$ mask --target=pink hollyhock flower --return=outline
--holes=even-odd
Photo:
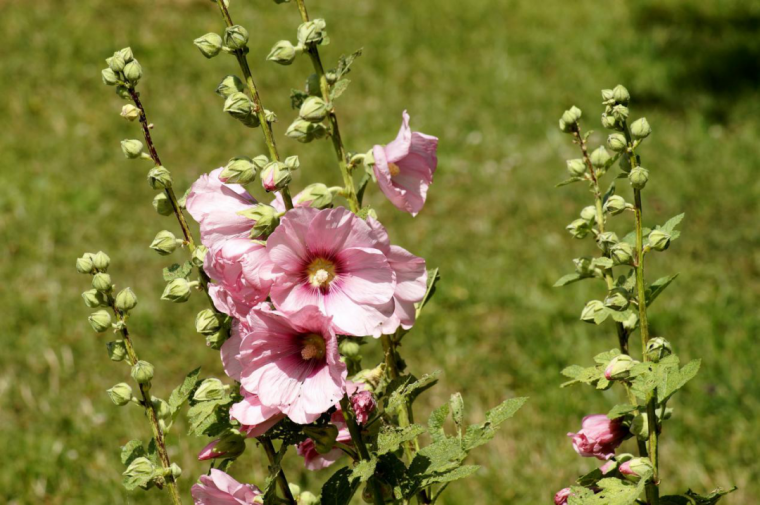
[[[272,266],[273,284],[269,295],[276,308],[286,314],[291,314],[308,305],[317,306],[322,313],[331,318],[339,332],[356,336],[379,335],[380,326],[385,323],[394,312],[393,296],[396,286],[395,274],[384,251],[388,251],[387,235],[383,238],[365,222],[344,208],[317,210],[306,206],[286,212],[276,230],[267,239],[267,248]]]
[[[428,189],[433,181],[433,175],[437,166],[437,158],[436,153],[438,141],[436,137],[416,132],[412,132],[409,126],[409,115],[404,110],[402,125],[396,139],[385,146],[376,145],[373,149],[373,155],[375,159],[374,172],[380,188],[387,198],[399,209],[410,213],[414,216],[421,210],[425,202]]]
[[[249,314],[247,320],[249,332],[243,336],[239,358],[242,364],[241,383],[245,390],[257,396],[263,406],[278,409],[296,423],[305,424],[313,422],[323,413],[337,404],[344,395],[347,371],[344,363],[340,361],[336,336],[332,328],[331,319],[324,316],[315,306],[307,306],[287,316],[280,313],[254,309]]]
[[[315,442],[312,439],[308,439],[297,446],[297,453],[304,458],[305,468],[312,471],[320,470],[328,467],[338,460],[344,453],[340,448],[334,448],[325,454],[321,454],[317,451]],[[331,423],[335,425],[338,429],[338,434],[336,438],[336,442],[340,442],[348,445],[352,445],[352,441],[351,436],[343,417],[342,411],[339,409],[331,415]]]
[[[204,475],[200,477],[200,484],[196,484],[192,486],[191,491],[195,505],[254,505],[256,497],[262,494],[260,490],[255,486],[250,484],[241,484],[224,472],[217,469],[211,469],[209,475]]]
[[[577,433],[567,433],[573,440],[573,446],[577,453],[584,457],[595,457],[601,460],[606,460],[614,456],[614,451],[622,442],[628,434],[627,430],[620,419],[612,420],[603,414],[585,416],[582,422],[582,429]]]
[[[369,417],[376,408],[377,406],[376,400],[371,392],[366,390],[362,390],[352,395],[351,400],[352,407],[356,415],[356,420],[359,425],[363,425],[368,421]]]
[[[263,435],[272,427],[286,417],[277,407],[270,407],[263,405],[257,396],[241,388],[241,393],[245,397],[242,401],[233,405],[230,409],[230,417],[240,422],[243,426],[240,430],[245,432],[249,438]]]
[[[555,505],[566,505],[568,499],[571,494],[571,488],[564,488],[555,494],[554,501]]]

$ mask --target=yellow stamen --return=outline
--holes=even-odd
[[[394,163],[388,163],[388,168],[391,175],[391,177],[393,177],[397,176],[400,172],[400,168]]]
[[[301,357],[305,360],[315,359],[320,360],[324,358],[326,352],[326,348],[324,339],[321,335],[315,334],[309,334],[304,337],[302,341]]]
[[[334,263],[328,260],[321,258],[317,258],[310,263],[307,268],[309,283],[316,288],[328,287],[329,285],[336,276],[335,267]]]

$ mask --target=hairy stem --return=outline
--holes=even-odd
[[[347,160],[347,154],[341,136],[337,117],[333,105],[331,104],[330,89],[319,53],[317,44],[312,43],[307,45],[306,49],[320,82],[320,88],[323,100],[330,105],[328,115],[328,119],[330,126],[330,136],[344,183],[344,190],[343,195],[348,202],[350,210],[355,213],[361,208],[358,200],[354,181],[349,168]],[[309,18],[305,3],[305,0],[297,0],[297,4],[303,23],[308,22]]]
[[[288,503],[295,505],[297,502],[293,496],[283,470],[280,468],[277,473],[276,480],[281,492]],[[268,437],[262,436],[257,439],[265,450],[271,468],[277,463],[276,459],[277,455],[272,442]]]
[[[341,400],[341,409],[352,439],[357,448],[359,455],[362,460],[370,461],[370,456],[362,437],[361,431],[355,421],[355,415],[348,397],[344,396]],[[375,504],[380,505],[385,504],[380,486],[375,478],[371,477],[368,482],[372,492]]]

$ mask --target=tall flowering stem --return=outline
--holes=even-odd
[[[355,213],[359,211],[360,207],[353,178],[348,165],[347,157],[347,153],[342,140],[337,117],[335,111],[334,106],[331,105],[328,111],[328,116],[330,127],[330,136],[344,182],[343,196],[348,200],[350,210]],[[310,43],[306,45],[306,49],[319,80],[323,100],[327,103],[331,103],[330,88],[320,56],[317,43]],[[297,0],[297,4],[303,23],[311,21],[305,4],[305,0]]]
[[[356,417],[348,397],[344,396],[340,402],[342,412],[347,426],[351,435],[352,440],[357,447],[360,459],[366,461],[370,461],[370,455],[362,436],[361,431],[356,422]],[[385,503],[379,483],[372,477],[369,482],[372,491],[373,499],[376,504],[381,505]]]

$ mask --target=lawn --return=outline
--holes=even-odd
[[[484,467],[473,477],[449,487],[442,501],[447,504],[540,504],[596,463],[576,456],[565,433],[577,430],[582,415],[609,410],[618,400],[614,390],[600,395],[589,388],[559,390],[561,369],[616,346],[610,326],[590,326],[577,320],[585,300],[601,295],[593,282],[553,289],[554,280],[573,269],[571,258],[591,253],[591,241],[574,241],[563,229],[589,199],[581,185],[553,188],[565,177],[564,160],[578,155],[555,125],[563,110],[574,104],[584,109],[585,126],[599,130],[600,89],[622,83],[632,92],[632,116],[646,115],[654,131],[641,153],[651,175],[644,202],[647,223],[656,224],[684,211],[683,235],[667,253],[650,257],[649,275],[681,274],[651,311],[653,334],[668,337],[684,360],[701,356],[704,369],[674,401],[661,452],[665,492],[738,485],[725,504],[752,504],[760,492],[760,378],[758,374],[760,323],[760,177],[760,5],[740,1],[534,2],[510,0],[312,1],[311,15],[326,18],[331,40],[324,53],[329,66],[342,54],[365,48],[351,75],[352,84],[336,105],[347,147],[359,153],[395,137],[403,109],[410,110],[413,128],[440,137],[439,169],[425,210],[414,219],[395,210],[374,187],[367,197],[396,242],[440,268],[443,280],[434,301],[404,343],[403,354],[414,374],[442,369],[442,383],[419,402],[420,420],[456,390],[463,393],[471,422],[505,397],[530,396],[530,401],[472,460]],[[131,323],[140,354],[157,365],[156,392],[165,396],[197,364],[209,375],[222,375],[217,353],[207,350],[193,326],[194,314],[205,305],[200,295],[181,305],[158,302],[166,260],[147,248],[156,232],[176,224],[155,214],[143,164],[123,160],[118,140],[139,136],[136,126],[118,118],[122,102],[99,79],[105,56],[130,44],[146,71],[140,86],[161,156],[181,190],[232,156],[264,153],[260,132],[243,128],[224,113],[214,89],[223,76],[236,70],[234,58],[203,59],[191,40],[223,25],[212,3],[193,0],[0,0],[0,112],[4,125],[0,140],[0,275],[5,281],[0,293],[0,445],[5,463],[0,476],[0,502],[15,504],[70,504],[161,503],[157,493],[127,493],[120,485],[119,446],[134,437],[148,438],[148,425],[137,408],[115,409],[104,390],[125,378],[127,370],[107,360],[104,336],[93,335],[79,293],[90,286],[74,269],[74,259],[85,251],[105,250],[112,258],[111,274],[119,287],[132,286],[141,301]],[[294,188],[318,180],[340,181],[329,142],[301,145],[282,136],[292,117],[288,89],[301,86],[310,69],[305,58],[286,68],[263,61],[274,41],[294,36],[299,17],[294,3],[232,0],[234,20],[251,31],[250,60],[265,103],[281,117],[275,128],[282,152],[302,157]],[[183,424],[169,437],[170,451],[184,471],[184,492],[207,466],[193,460],[205,441],[185,436]],[[262,484],[266,474],[257,452],[250,451],[232,469],[238,480]],[[286,468],[293,480],[317,493],[324,474],[303,474],[295,457]],[[595,145],[604,139],[601,130],[590,138]]]

